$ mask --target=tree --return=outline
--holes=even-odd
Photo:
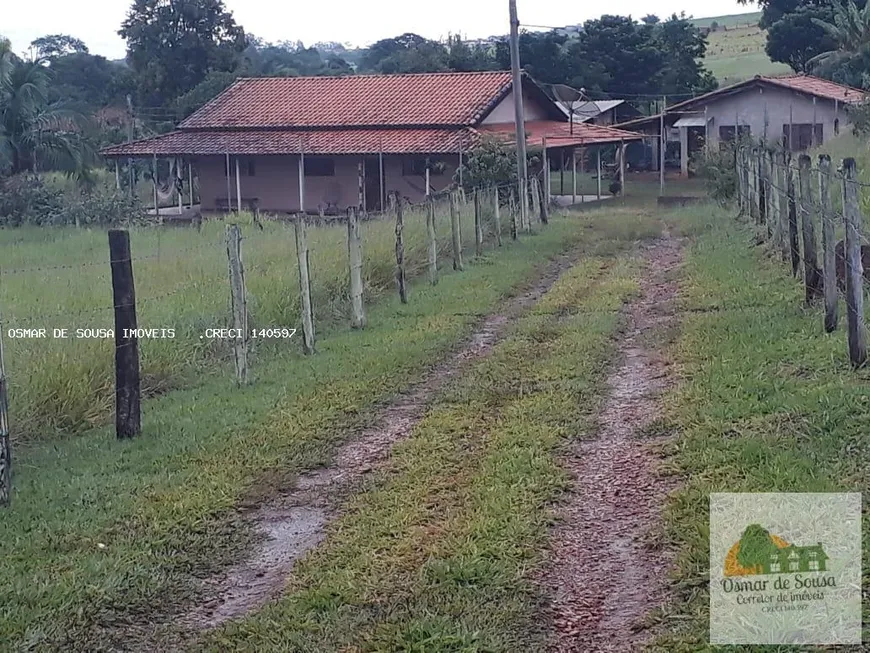
[[[167,106],[178,97],[197,86],[212,71],[234,71],[247,44],[244,32],[225,8],[222,0],[135,0],[119,33],[127,42],[127,61],[137,76],[138,102],[151,106]]]
[[[517,170],[517,163],[515,150],[507,145],[503,140],[493,136],[486,136],[471,150],[465,158],[462,171],[463,184],[468,188],[478,188],[488,186],[506,186],[516,180]]]
[[[400,36],[379,41],[372,45],[360,61],[360,69],[364,71],[385,74],[439,72],[449,70],[447,49],[440,43],[426,39],[416,34],[407,33]]]
[[[458,72],[467,72],[491,70],[495,67],[495,58],[493,53],[485,47],[480,45],[469,45],[459,34],[448,36],[448,66],[450,70]]]
[[[79,53],[83,53],[87,54],[89,51],[83,41],[68,35],[60,34],[48,35],[38,38],[31,42],[30,46],[34,54],[34,59],[41,59],[50,60],[67,55]]]
[[[771,26],[768,32],[765,50],[771,60],[786,63],[796,72],[806,72],[809,61],[821,54],[836,49],[836,44],[826,30],[818,24],[818,21],[829,21],[833,19],[833,9],[829,7],[819,7],[808,6],[798,8],[795,12],[786,14]]]
[[[123,101],[125,95],[135,90],[135,81],[129,68],[120,64],[114,63],[101,56],[80,52],[57,57],[51,60],[50,67],[53,79],[50,96],[52,101],[64,100],[72,103],[84,110],[92,110]]]
[[[707,44],[706,37],[683,14],[679,15],[674,14],[667,20],[658,24],[653,36],[653,42],[657,45],[664,57],[666,64],[661,69],[658,84],[660,92],[664,94],[705,93],[717,87],[716,78],[700,64],[706,53]]]
[[[87,138],[87,123],[83,116],[71,110],[63,102],[49,103],[51,71],[39,62],[23,62],[16,60],[8,49],[0,49],[0,168],[4,174],[13,175],[27,171],[46,170],[59,170],[82,177],[96,158]]]

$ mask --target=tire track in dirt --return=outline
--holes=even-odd
[[[355,433],[338,450],[331,465],[301,474],[292,486],[280,490],[278,496],[244,516],[259,537],[259,544],[244,561],[231,568],[224,574],[206,581],[205,594],[208,598],[165,625],[175,634],[161,633],[158,638],[173,650],[179,650],[197,634],[253,612],[281,594],[297,561],[323,541],[328,524],[338,516],[342,500],[357,488],[367,475],[386,461],[393,445],[407,437],[439,393],[474,362],[486,357],[505,335],[510,322],[535,304],[581,256],[578,249],[550,261],[532,282],[504,301],[499,309],[485,318],[468,338],[449,356],[426,372],[421,380],[411,386],[396,399],[376,410],[372,424]],[[139,639],[153,642],[157,633],[152,630],[152,636]]]
[[[640,255],[645,268],[640,284],[640,296],[627,305],[628,326],[619,341],[617,361],[607,380],[608,392],[599,416],[596,440],[574,442],[562,461],[574,481],[557,510],[560,520],[551,534],[548,561],[539,580],[550,599],[550,613],[555,629],[549,650],[560,653],[597,653],[638,651],[647,637],[640,622],[655,607],[662,603],[667,564],[642,543],[659,518],[669,486],[656,472],[659,459],[650,440],[637,437],[660,415],[659,395],[671,382],[668,365],[651,343],[659,329],[667,328],[675,320],[672,303],[676,295],[676,283],[668,277],[682,263],[682,244],[666,234],[661,238],[643,246]]]

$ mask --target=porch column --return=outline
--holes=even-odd
[[[660,139],[657,137],[653,137],[651,140],[651,146],[652,170],[658,173],[660,165],[659,159]]]
[[[363,158],[358,164],[358,205],[360,213],[364,214],[366,210],[365,203],[365,163]]]
[[[299,205],[299,212],[305,214],[305,172],[304,168],[305,160],[304,146],[302,141],[302,137],[300,135],[300,154],[298,166]]]
[[[602,181],[601,176],[602,172],[601,159],[601,146],[599,146],[597,150],[597,199],[601,201],[602,195]]]
[[[625,195],[625,184],[626,154],[626,145],[623,139],[620,142],[620,166],[619,170],[620,182],[620,194]]]
[[[577,164],[576,166],[577,151],[574,147],[571,152],[572,168],[572,205],[576,203],[577,187]]]
[[[560,195],[565,196],[565,152],[563,148],[560,152]]]
[[[120,185],[120,175],[119,162],[117,158],[115,160],[115,172],[116,190],[120,190],[121,186]]]
[[[180,216],[183,212],[183,160],[179,157],[176,161],[176,191],[178,195],[178,206],[179,214]]]
[[[194,189],[193,176],[192,163],[189,162],[188,165],[189,188],[190,202],[190,208],[192,209],[194,205]]]
[[[241,191],[240,174],[240,170],[239,157],[236,157],[235,162],[236,187],[237,199],[237,212],[240,214],[242,211],[242,200]]]
[[[226,160],[225,173],[226,177],[227,199],[227,213],[230,214],[232,207],[231,175],[231,164],[230,155],[227,151],[226,156]]]
[[[157,155],[154,153],[152,163],[152,171],[153,193],[153,200],[155,211],[155,216],[159,218],[159,204],[158,197],[157,174],[158,163],[157,162]]]
[[[688,143],[688,127],[684,126],[679,127],[680,133],[681,163],[681,173],[684,177],[688,177],[688,166],[689,162]]]

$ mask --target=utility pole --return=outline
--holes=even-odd
[[[522,79],[520,68],[519,45],[519,24],[516,0],[509,0],[510,26],[510,47],[511,63],[515,108],[516,144],[518,167],[518,193],[520,197],[520,208],[524,225],[528,215],[528,201],[527,188],[528,172],[527,167],[524,111],[523,102]]]

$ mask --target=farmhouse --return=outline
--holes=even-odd
[[[199,181],[201,207],[204,211],[239,210],[248,207],[279,213],[308,212],[340,213],[350,206],[364,206],[367,211],[383,210],[392,191],[414,202],[450,186],[465,155],[487,134],[514,141],[514,91],[510,71],[491,72],[295,78],[242,78],[181,123],[176,130],[168,134],[104,149],[103,155],[118,162],[130,158],[175,159],[178,182],[192,184],[194,170]],[[545,149],[550,166],[562,166],[580,149],[637,140],[642,136],[604,126],[574,124],[532,79],[524,75],[522,83],[528,145]]]
[[[660,158],[660,144],[664,126],[665,142],[678,142],[681,172],[687,176],[691,156],[707,145],[733,141],[736,133],[739,137],[750,136],[770,142],[780,141],[791,151],[802,151],[825,142],[838,134],[848,122],[847,108],[864,100],[862,91],[808,75],[791,75],[782,77],[756,77],[671,106],[662,114],[620,123],[616,127],[645,134],[652,146],[656,169]]]

